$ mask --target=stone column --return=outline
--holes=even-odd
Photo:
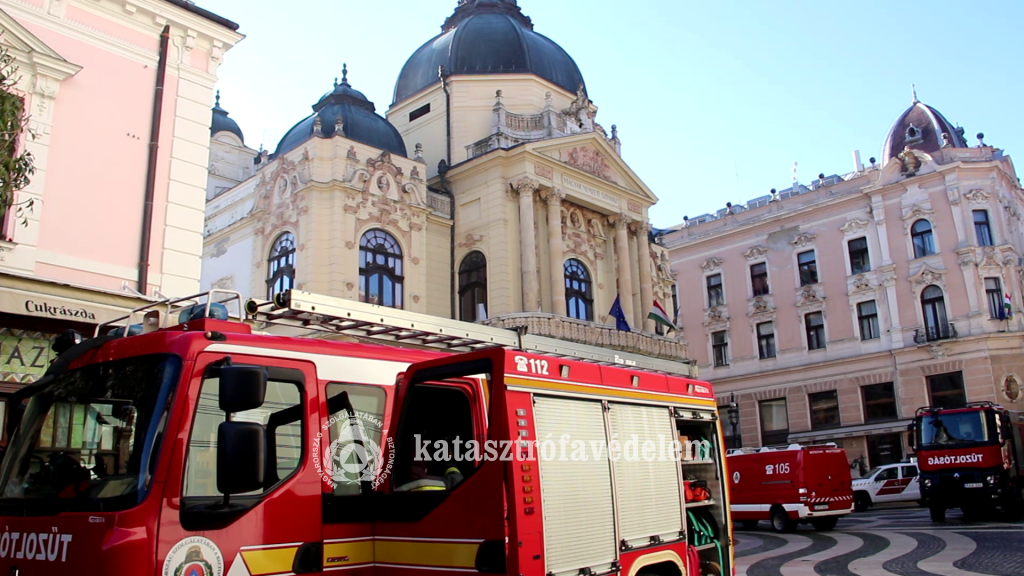
[[[615,238],[617,262],[617,270],[620,304],[625,318],[631,322],[631,329],[636,329],[633,311],[632,290],[632,281],[628,232],[628,228],[632,221],[628,216],[622,214],[611,217],[609,221],[617,229]]]
[[[534,217],[534,196],[540,186],[537,182],[527,177],[522,177],[512,183],[512,188],[518,196],[519,200],[520,224],[520,249],[521,259],[523,312],[538,312],[541,308],[540,304],[539,281],[537,270],[537,256]]]
[[[563,316],[567,316],[567,305],[565,296],[564,267],[564,246],[562,238],[561,213],[561,203],[566,195],[559,189],[551,189],[546,193],[549,246],[549,258],[551,289],[552,313]]]
[[[655,322],[647,317],[653,306],[653,287],[649,241],[650,224],[646,222],[636,222],[635,227],[638,261],[640,288],[641,308],[639,316],[642,321],[644,330],[651,333],[655,332]]]

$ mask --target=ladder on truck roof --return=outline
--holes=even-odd
[[[317,330],[393,343],[406,343],[458,352],[466,352],[495,347],[508,348],[606,365],[679,376],[696,378],[696,367],[684,362],[668,360],[530,334],[519,331],[483,325],[295,290],[289,290],[275,296],[275,301],[248,300],[244,308],[250,320],[265,324]]]

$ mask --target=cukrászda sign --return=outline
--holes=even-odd
[[[84,308],[70,307],[62,305],[56,305],[41,301],[31,300],[26,300],[24,304],[25,310],[31,314],[44,315],[56,318],[72,318],[89,321],[95,321],[96,317],[94,313]]]

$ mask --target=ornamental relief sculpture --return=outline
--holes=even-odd
[[[817,291],[814,285],[807,285],[797,291],[796,307],[804,307],[816,305],[821,305],[824,303],[825,297]]]
[[[600,221],[604,216],[588,208],[569,202],[563,201],[561,210],[562,222],[561,228],[564,248],[567,253],[582,257],[591,267],[596,266],[597,262],[605,259],[605,244],[606,240]]]
[[[761,315],[774,313],[776,310],[772,295],[756,296],[748,301],[748,310],[747,315],[751,317]]]
[[[723,263],[723,259],[716,257],[709,257],[705,262],[701,264],[701,268],[706,272],[711,272],[716,270],[720,268]]]
[[[304,156],[300,165],[286,158],[281,161],[272,173],[262,175],[256,187],[257,197],[252,213],[255,220],[254,236],[263,236],[283,227],[296,224],[300,217],[308,213],[307,194],[299,191],[306,181],[299,177],[308,158]]]
[[[919,289],[929,285],[934,285],[944,286],[946,271],[934,269],[925,264],[920,271],[909,279],[914,289]]]
[[[760,245],[756,245],[749,248],[743,253],[744,257],[748,260],[753,260],[758,259],[764,257],[768,250],[766,246]]]
[[[800,233],[789,243],[795,248],[802,248],[812,244],[816,238],[816,234],[806,233]]]
[[[424,189],[412,181],[406,182],[402,168],[394,164],[390,153],[384,150],[379,157],[373,158],[368,158],[365,163],[365,168],[352,165],[346,182],[362,191],[364,199],[369,195],[383,196],[394,201],[406,202],[419,207],[426,207],[427,203]]]
[[[618,183],[615,172],[601,153],[587,146],[580,146],[565,150],[559,151],[561,161],[568,165],[613,183]]]
[[[850,220],[838,229],[846,235],[855,234],[864,230],[865,230],[869,222],[865,220],[855,218]]]
[[[990,195],[982,189],[974,189],[962,195],[971,204],[986,204],[990,199]]]
[[[710,307],[705,312],[705,318],[703,322],[703,326],[711,326],[728,322],[729,318],[726,314],[724,307]]]
[[[872,290],[872,286],[870,280],[866,274],[858,274],[851,280],[851,292],[863,292]]]

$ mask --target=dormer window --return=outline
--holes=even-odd
[[[907,127],[905,134],[905,143],[909,144],[921,142],[923,138],[921,130],[912,124]]]

